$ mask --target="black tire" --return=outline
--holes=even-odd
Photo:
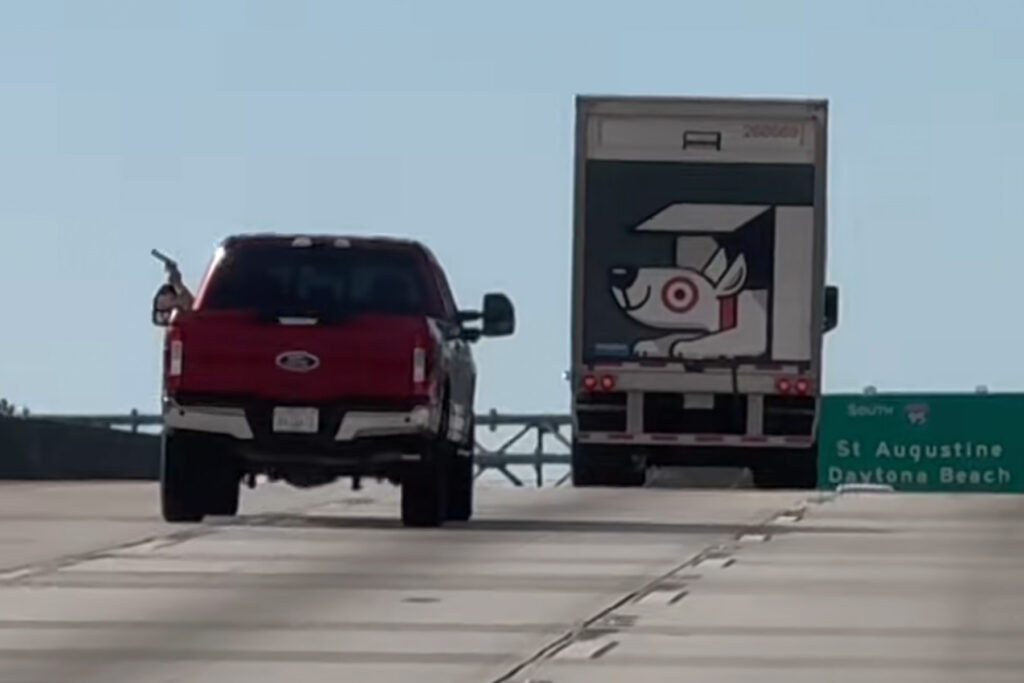
[[[769,490],[785,488],[781,483],[782,481],[779,470],[776,466],[767,464],[761,464],[751,467],[752,482],[755,488]]]
[[[175,523],[200,523],[206,515],[231,516],[237,514],[239,504],[241,471],[234,458],[222,452],[210,438],[202,434],[170,433],[164,436],[161,464],[161,501],[162,515],[165,521]]]
[[[475,462],[474,458],[475,442],[475,422],[471,416],[467,437],[457,452],[453,454],[448,473],[446,518],[451,521],[466,522],[472,518],[474,505]]]
[[[401,506],[402,522],[404,526],[420,528],[437,527],[444,523],[446,516],[446,483],[447,474],[445,464],[447,454],[446,449],[435,444],[423,450],[420,462],[408,464],[403,473],[401,487]]]
[[[792,450],[766,457],[763,462],[751,468],[755,488],[781,490],[779,489],[798,490],[816,489],[818,481],[817,458],[817,449],[813,447],[809,449]]]
[[[630,452],[625,449],[603,445],[581,444],[574,441],[571,454],[572,480],[574,487],[640,487],[646,483],[646,467],[635,461]]]
[[[211,453],[210,463],[211,467],[207,474],[207,489],[206,514],[217,516],[237,516],[240,500],[241,478],[241,471],[237,463],[234,459],[218,453]]]
[[[202,477],[200,443],[198,439],[191,435],[179,433],[164,434],[162,445],[161,470],[161,510],[164,521],[175,523],[194,523],[202,521],[205,514],[205,504]]]
[[[466,522],[472,518],[474,503],[474,462],[472,454],[465,455],[457,454],[452,459],[448,474],[446,517],[450,521]]]

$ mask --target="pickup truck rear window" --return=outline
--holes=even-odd
[[[214,271],[199,303],[199,308],[206,310],[246,310],[272,316],[308,316],[326,320],[362,314],[431,315],[432,307],[419,256],[411,250],[377,248],[293,247],[288,246],[240,245],[230,249]]]

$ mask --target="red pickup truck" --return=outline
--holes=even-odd
[[[398,239],[287,235],[239,235],[222,241],[198,290],[186,306],[167,311],[166,284],[154,301],[153,321],[165,327],[161,500],[163,517],[170,522],[198,522],[208,515],[236,515],[242,481],[254,485],[256,474],[302,487],[321,486],[342,477],[374,477],[401,485],[401,516],[405,526],[437,526],[448,520],[466,521],[472,516],[475,367],[470,345],[482,337],[512,335],[516,321],[511,301],[502,294],[486,294],[481,311],[458,311],[444,272],[431,251],[420,243]]]

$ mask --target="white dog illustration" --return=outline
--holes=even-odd
[[[767,310],[768,292],[764,290],[743,290],[747,280],[747,264],[742,254],[730,263],[725,251],[719,247],[703,268],[675,267],[614,268],[611,272],[612,293],[621,309],[637,322],[648,327],[672,332],[657,338],[638,342],[633,349],[637,356],[661,358],[697,358],[755,356],[764,352],[767,344]]]

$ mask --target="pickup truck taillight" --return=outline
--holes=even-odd
[[[165,358],[165,378],[166,388],[170,391],[176,389],[180,382],[183,373],[184,355],[184,342],[180,328],[170,328],[166,337]]]
[[[413,350],[412,380],[414,384],[422,384],[426,382],[427,376],[427,353],[425,348],[418,346]]]
[[[411,378],[413,395],[418,398],[433,399],[435,386],[433,375],[432,359],[431,357],[433,349],[429,340],[421,337],[416,339],[412,353],[412,374]]]

